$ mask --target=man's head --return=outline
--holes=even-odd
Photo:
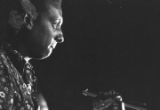
[[[12,0],[3,0],[1,1],[5,1],[4,5],[5,4],[7,3],[6,1],[8,1],[8,8],[6,8],[6,12],[5,14],[7,19],[3,20],[6,22],[4,26],[5,26],[5,30],[3,34],[3,35],[8,36],[4,39],[8,42],[15,48],[23,54],[23,55],[28,56],[32,58],[38,59],[42,59],[46,58],[51,55],[52,51],[58,43],[64,42],[63,41],[63,34],[61,30],[61,26],[63,22],[61,6],[61,0],[14,0],[14,4],[10,6]]]

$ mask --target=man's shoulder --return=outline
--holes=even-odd
[[[4,52],[0,50],[0,75],[4,74],[5,68],[4,60],[5,56]]]
[[[0,75],[2,71],[6,69],[7,58],[5,53],[6,52],[0,49]]]
[[[0,49],[0,101],[1,99],[0,104],[2,109],[5,109],[7,105],[6,106],[7,102],[7,101],[9,94],[10,83],[8,73],[7,72],[9,71],[7,71],[4,63],[5,53],[4,51]]]
[[[6,62],[4,60],[6,59],[5,54],[5,52],[0,49],[0,83],[2,88],[2,85],[8,86],[5,84],[9,82],[9,80],[8,82],[9,76],[6,66],[4,62]]]
[[[2,49],[0,49],[0,65],[2,63],[5,58],[6,60],[6,52]]]

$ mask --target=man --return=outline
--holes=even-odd
[[[36,77],[32,67],[29,61],[33,59],[40,60],[44,59],[49,57],[55,48],[57,44],[64,41],[63,35],[61,30],[61,26],[63,22],[61,7],[61,0],[0,0],[0,11],[1,15],[0,22],[0,76],[0,110],[36,110],[41,107],[37,104],[40,104],[37,94],[38,94],[36,87]]]

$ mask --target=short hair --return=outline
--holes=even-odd
[[[61,9],[62,0],[0,0],[0,19],[1,17],[0,22],[0,42],[7,37],[9,37],[7,33],[8,33],[7,27],[9,18],[9,14],[11,10],[18,10],[18,12],[20,12],[24,13],[24,12],[34,15],[33,18],[36,18],[37,14],[36,11],[40,11],[35,9],[37,8],[38,9],[43,9],[43,4],[49,2],[47,3],[53,4],[54,7],[58,9]]]

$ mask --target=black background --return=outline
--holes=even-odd
[[[40,89],[46,99],[51,110],[92,110],[91,106],[92,100],[89,98],[81,95],[82,90],[89,88],[90,91],[97,93],[101,91],[108,91],[113,89],[120,92],[126,102],[147,103],[148,107],[153,110],[158,110],[158,102],[159,74],[159,48],[160,26],[160,1],[156,0],[117,0],[113,1],[109,0],[63,0],[63,12],[64,22],[62,27],[65,39],[64,43],[58,45],[50,58],[40,61],[34,61],[35,68],[39,78],[39,83]]]

